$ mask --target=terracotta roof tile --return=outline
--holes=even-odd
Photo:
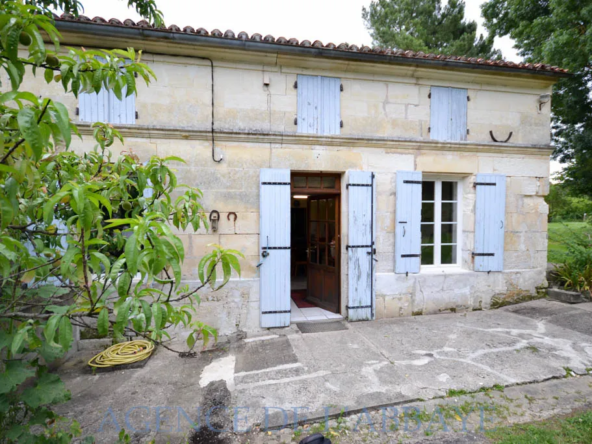
[[[101,17],[90,18],[83,15],[76,17],[69,14],[55,16],[56,21],[73,21],[84,22],[108,26],[120,26],[132,28],[149,28],[159,31],[193,34],[215,38],[246,40],[274,44],[307,47],[338,51],[370,53],[388,56],[404,57],[414,59],[421,59],[445,61],[453,61],[476,65],[485,65],[536,71],[540,71],[565,74],[568,70],[546,64],[518,63],[501,60],[490,60],[463,56],[427,54],[422,52],[387,48],[351,45],[347,43],[336,44],[332,43],[323,44],[320,40],[316,40],[312,44],[310,40],[299,41],[298,39],[281,37],[276,38],[270,35],[262,36],[259,32],[249,36],[245,31],[235,34],[232,30],[228,30],[224,33],[217,29],[208,32],[205,28],[194,28],[190,26],[180,27],[174,24],[164,28],[155,27],[145,20],[141,20],[137,23],[129,19],[122,21],[115,18],[108,20]]]

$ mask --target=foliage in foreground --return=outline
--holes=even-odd
[[[443,6],[441,0],[373,0],[368,7],[363,7],[362,16],[375,44],[386,47],[430,53],[494,59],[501,58],[501,51],[493,49],[493,38],[486,38],[482,35],[477,36],[477,23],[473,21],[465,21],[465,2],[461,0],[450,0]]]
[[[170,164],[182,159],[154,157],[144,164],[130,151],[114,159],[108,149],[122,137],[110,124],[94,123],[95,149],[82,154],[71,150],[72,137],[79,133],[63,104],[21,89],[25,77],[33,75],[50,83],[59,83],[67,94],[93,93],[106,87],[119,98],[136,92],[136,78],[149,84],[155,75],[134,50],[94,51],[70,48],[60,52],[60,36],[45,6],[62,6],[68,11],[81,5],[76,1],[44,1],[26,3],[7,1],[0,3],[0,70],[9,79],[0,92],[0,442],[67,442],[81,433],[76,421],[65,421],[52,413],[50,405],[67,400],[69,395],[59,377],[49,371],[48,364],[63,356],[73,343],[73,326],[96,328],[101,336],[110,335],[120,341],[127,333],[149,339],[168,348],[169,328],[180,326],[192,330],[187,342],[191,349],[200,337],[206,343],[217,331],[195,319],[195,307],[199,302],[198,289],[208,284],[215,289],[218,274],[226,284],[233,269],[240,274],[238,252],[215,247],[198,265],[202,286],[192,291],[181,286],[181,269],[185,253],[182,243],[172,230],[197,229],[206,223],[200,202],[201,192],[194,188],[180,186]],[[153,0],[128,2],[155,20]],[[46,47],[41,32],[50,38],[54,48]]]

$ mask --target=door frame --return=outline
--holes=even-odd
[[[337,209],[336,220],[336,229],[337,237],[335,250],[336,254],[336,272],[338,299],[337,310],[336,314],[342,315],[342,267],[341,269],[342,259],[341,247],[342,241],[342,219],[341,215],[342,211],[342,188],[341,190],[342,177],[342,173],[316,172],[299,172],[291,171],[291,175],[290,179],[291,185],[291,199],[295,195],[301,194],[312,196],[327,196],[336,197],[336,205]],[[335,188],[310,188],[294,187],[294,177],[322,177],[331,177],[335,178]],[[308,216],[309,208],[307,202],[306,217],[306,225],[307,246],[309,241],[308,224]],[[308,269],[307,271],[307,282],[308,280]]]

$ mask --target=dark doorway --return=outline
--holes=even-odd
[[[292,299],[298,308],[303,309],[318,307],[338,314],[340,310],[340,176],[335,174],[311,173],[293,173],[292,178],[291,248],[292,252],[292,286],[291,291]]]

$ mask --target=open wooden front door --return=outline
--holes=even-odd
[[[307,230],[308,236],[307,242],[308,262],[307,277],[308,299],[319,306],[335,313],[339,313],[339,295],[340,291],[339,268],[340,237],[339,228],[339,195],[320,195],[309,197],[308,202]]]

